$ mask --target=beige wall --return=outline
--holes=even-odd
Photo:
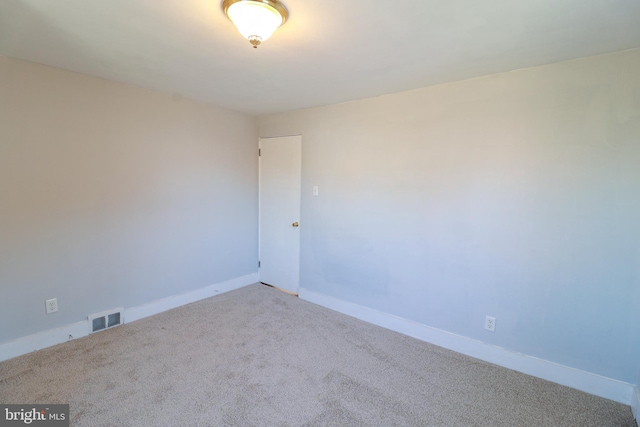
[[[257,266],[257,122],[253,117],[167,95],[0,56],[0,326],[0,342],[86,319],[86,315],[112,308],[134,306],[256,272]],[[60,312],[45,316],[44,300],[58,297]]]
[[[337,105],[269,116],[260,118],[260,137],[303,134],[303,187],[301,229],[301,286],[308,290],[504,348],[635,384],[640,356],[640,112],[640,49],[534,68]],[[483,329],[486,314],[498,318],[495,334]],[[312,186],[319,186],[319,197],[312,197]]]
[[[491,344],[631,383],[636,382],[640,355],[640,229],[637,225],[640,209],[640,50],[636,50],[518,71],[365,100],[260,118],[260,136],[303,134],[303,170],[301,284],[306,289]],[[88,314],[119,306],[134,306],[255,272],[257,261],[257,131],[255,118],[210,106],[18,60],[0,58],[0,342],[85,319]],[[58,297],[60,312],[44,315],[44,299]],[[498,318],[494,335],[482,330],[485,315]],[[311,196],[312,185],[320,186],[320,197]]]

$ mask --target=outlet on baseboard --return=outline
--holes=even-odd
[[[58,311],[57,297],[52,299],[49,299],[45,301],[46,307],[46,314],[50,314]]]
[[[495,317],[487,316],[486,315],[485,322],[485,327],[484,325],[485,330],[492,331],[490,332],[495,332],[496,317],[495,319]]]

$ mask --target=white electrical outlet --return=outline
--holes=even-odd
[[[59,311],[58,310],[57,298],[53,298],[45,301],[46,305],[46,313],[49,314]]]
[[[495,332],[496,321],[496,317],[486,316],[485,321],[485,327],[484,325],[485,330],[492,331],[490,332]]]

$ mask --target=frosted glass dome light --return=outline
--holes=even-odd
[[[225,13],[238,29],[242,36],[248,39],[253,46],[255,48],[270,37],[286,20],[288,16],[288,12],[284,5],[277,0],[224,0],[222,6]]]

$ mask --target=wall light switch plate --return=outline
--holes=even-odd
[[[313,186],[313,196],[318,196],[319,194],[319,187],[317,186]]]

